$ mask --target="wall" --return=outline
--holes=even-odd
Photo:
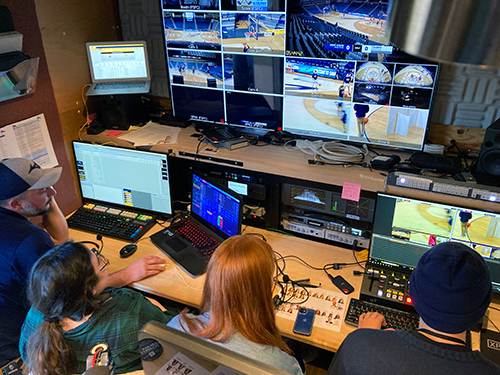
[[[76,177],[71,146],[71,141],[79,138],[79,131],[86,122],[86,112],[84,106],[86,99],[84,87],[91,82],[86,53],[85,43],[91,41],[112,41],[121,39],[121,33],[116,0],[36,0],[36,12],[38,16],[39,26],[53,87],[55,101],[60,121],[60,127],[63,137],[61,144],[65,147],[75,185]],[[76,208],[80,204],[79,195],[74,194],[72,207]],[[89,104],[91,113],[95,111],[95,104],[90,99]]]
[[[49,72],[36,12],[34,0],[17,1],[13,0],[0,0],[0,4],[8,7],[12,15],[16,31],[23,33],[23,51],[32,57],[40,57],[39,68],[36,91],[32,94],[19,98],[0,103],[0,126],[4,126],[39,114],[44,113],[51,138],[59,164],[63,167],[63,173],[61,179],[56,185],[58,192],[57,200],[64,213],[68,213],[76,208],[76,190],[66,152],[57,105]]]

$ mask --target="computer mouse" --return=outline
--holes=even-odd
[[[129,244],[122,247],[119,253],[120,254],[120,258],[126,258],[132,255],[137,249],[137,245],[133,244]]]

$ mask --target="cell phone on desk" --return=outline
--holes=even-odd
[[[306,308],[300,307],[297,315],[293,329],[293,332],[297,334],[310,335],[312,330],[315,314],[315,310]]]

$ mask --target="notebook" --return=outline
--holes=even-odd
[[[242,208],[242,197],[230,189],[210,181],[205,176],[193,172],[192,187],[192,201],[190,214],[179,222],[171,224],[168,228],[154,234],[150,238],[155,245],[179,264],[186,272],[195,277],[204,273],[209,259],[220,243],[226,239],[241,232]]]
[[[150,89],[150,83],[151,79],[150,75],[146,41],[128,41],[126,42],[90,42],[86,43],[87,54],[92,81],[92,84],[86,95],[90,96],[95,95],[110,95],[125,94],[148,93]]]
[[[155,222],[156,218],[169,218],[172,212],[172,205],[169,170],[168,164],[169,158],[166,154],[127,148],[100,145],[77,141],[73,141],[73,145],[76,169],[83,205],[74,213],[67,220],[70,227],[119,238],[130,241],[137,241]]]

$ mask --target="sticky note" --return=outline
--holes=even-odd
[[[359,202],[361,189],[361,184],[352,183],[348,182],[344,182],[343,185],[342,194],[341,198]]]
[[[107,134],[107,136],[115,136],[119,135],[123,133],[123,131],[109,131]]]

